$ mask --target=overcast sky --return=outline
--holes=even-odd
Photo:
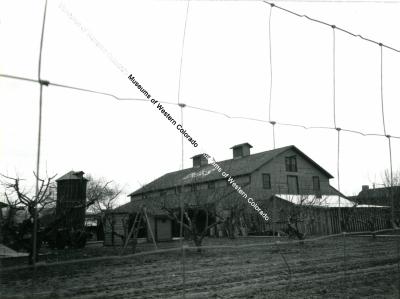
[[[104,48],[157,99],[177,102],[179,70],[186,5],[185,1],[147,1],[49,1],[43,48],[42,77],[52,82],[109,92],[121,97],[143,97],[122,72],[112,63]],[[44,87],[41,173],[62,175],[72,169],[115,180],[129,193],[145,183],[181,167],[180,134],[149,102],[122,102],[110,97],[81,92],[51,86]],[[182,103],[223,112],[227,114],[268,120],[270,69],[268,31],[269,5],[255,1],[190,1],[183,60],[180,97]],[[273,8],[271,23],[273,82],[271,119],[283,123],[291,123],[309,126],[333,126],[332,93],[332,29]],[[370,133],[383,133],[380,98],[380,48],[376,45],[337,31],[336,36],[336,114],[338,127]],[[36,161],[39,86],[35,83],[0,78],[0,173],[32,179]],[[184,167],[191,167],[191,157],[203,150],[218,160],[231,158],[231,146],[245,142],[253,144],[252,153],[273,149],[271,125],[245,120],[232,120],[220,115],[184,108],[184,127],[200,146],[196,149],[187,141],[184,145]],[[14,1],[0,0],[0,73],[37,78],[40,35],[44,1]],[[341,27],[400,49],[400,3],[392,1],[351,3],[291,2],[277,1],[278,5]],[[387,138],[367,137],[341,132],[341,188],[346,195],[356,194],[363,184],[380,183],[383,171],[389,167]],[[337,149],[337,132],[332,130],[306,130],[299,128],[276,126],[276,147],[294,144],[336,177]],[[384,97],[387,133],[400,137],[399,98],[400,54],[384,48]],[[392,139],[394,169],[400,168],[400,140]],[[88,31],[84,32],[59,7],[61,2]],[[178,106],[166,106],[169,113],[179,122],[180,112]],[[103,50],[88,37],[88,32],[102,44]],[[330,183],[336,187],[338,182],[334,178]]]

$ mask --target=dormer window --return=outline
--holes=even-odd
[[[296,156],[289,156],[291,157],[286,157],[285,159],[286,171],[289,172],[297,172],[297,163]]]

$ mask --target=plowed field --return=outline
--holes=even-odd
[[[233,241],[223,241],[230,245],[248,244],[255,243],[256,247],[205,249],[200,254],[189,250],[185,256],[185,296],[189,298],[398,298],[399,270],[398,247],[399,237],[384,237],[373,239],[369,237],[346,237],[344,243],[341,237],[312,242],[275,245],[261,245],[272,241],[269,239],[245,239]],[[137,256],[130,256],[119,258],[109,257],[38,266],[36,270],[25,268],[8,270],[3,268],[0,272],[0,298],[172,298],[181,298],[183,293],[182,274],[182,265],[179,251]],[[206,241],[206,245],[212,245],[216,242],[211,239]]]

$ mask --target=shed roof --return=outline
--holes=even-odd
[[[222,179],[221,173],[219,173],[212,163],[196,168],[190,168],[168,173],[160,177],[141,188],[128,195],[129,196],[145,193],[151,191],[161,190],[175,187],[183,184],[200,183]],[[296,147],[293,145],[258,153],[242,157],[238,159],[230,159],[218,162],[216,162],[223,170],[227,172],[233,177],[249,174],[257,170],[262,166],[270,162],[278,156],[289,150],[294,150],[330,178],[333,178],[333,176]]]
[[[230,149],[232,149],[246,145],[247,146],[250,148],[254,148],[253,147],[251,144],[247,143],[240,143],[242,144],[238,144],[231,147]]]
[[[109,212],[109,213],[116,214],[128,214],[135,213],[140,211],[142,207],[146,207],[147,212],[151,215],[166,215],[167,213],[166,211],[162,210],[160,206],[156,206],[151,204],[151,202],[137,201],[132,201],[118,207],[110,211]]]
[[[89,181],[84,177],[83,176],[84,172],[82,171],[74,171],[72,170],[62,176],[55,181],[59,182],[57,181],[70,180],[84,180]]]
[[[364,204],[360,204],[356,206],[358,207],[356,208],[390,208],[389,206],[375,205]]]
[[[335,195],[322,195],[320,199],[314,195],[304,195],[282,194],[276,194],[275,196],[286,201],[288,201],[296,205],[312,206],[317,207],[353,207],[357,204],[341,196]]]

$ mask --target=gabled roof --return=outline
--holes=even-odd
[[[74,171],[72,170],[62,176],[55,181],[59,182],[57,181],[70,180],[86,180],[87,182],[87,179],[83,177],[84,172],[82,171]]]
[[[168,173],[151,182],[145,186],[128,195],[129,196],[135,195],[151,191],[161,190],[180,186],[183,184],[199,183],[223,179],[220,172],[211,164],[209,164],[196,168],[189,168],[182,170]],[[331,179],[333,176],[293,145],[276,149],[262,152],[250,155],[236,159],[232,159],[216,162],[222,169],[233,177],[249,174],[257,170],[264,165],[270,162],[278,156],[289,150],[295,150],[300,155],[307,160]]]
[[[164,204],[170,208],[176,208],[180,206],[180,201],[184,199],[185,206],[192,207],[190,206],[196,207],[200,205],[214,204],[217,201],[222,208],[227,205],[231,205],[232,200],[242,201],[243,197],[235,189],[227,185],[223,187],[214,189],[203,189],[196,192],[191,192],[174,194],[172,193],[167,194],[162,197],[158,196],[151,196],[148,198],[139,198],[129,202],[110,211],[107,213],[118,214],[122,214],[131,213],[139,211],[142,207],[146,207],[147,213],[150,215],[167,215],[168,213],[164,208]],[[250,185],[247,183],[241,186],[243,191],[248,194],[250,191]]]

